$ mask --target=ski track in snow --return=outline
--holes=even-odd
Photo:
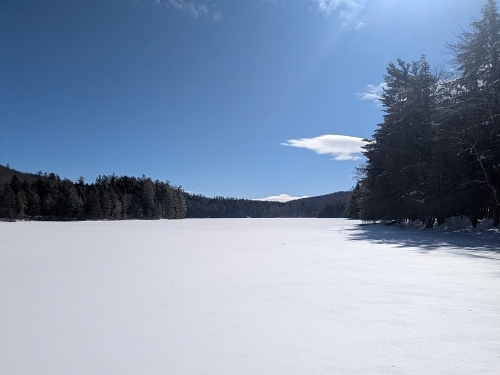
[[[0,374],[437,374],[500,374],[500,236],[496,233],[464,233],[406,230],[375,225],[360,225],[359,221],[339,219],[190,219],[179,221],[55,222],[34,222],[0,223]]]

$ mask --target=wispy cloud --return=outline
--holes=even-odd
[[[353,160],[357,160],[361,158],[360,154],[362,150],[362,147],[365,143],[362,138],[340,135],[328,134],[330,135],[324,135],[313,138],[290,139],[281,145],[288,146],[308,149],[320,154],[329,154],[333,156],[333,160],[340,161]]]
[[[198,5],[200,4],[195,4],[191,2],[187,2],[183,0],[167,0],[166,5],[167,7],[183,12],[190,14],[192,17],[197,18],[200,16],[208,14],[209,10],[205,4]]]
[[[219,21],[223,20],[223,17],[221,13],[219,12],[213,12],[212,14],[212,18],[217,21]]]
[[[383,89],[387,88],[387,84],[384,82],[381,83],[377,85],[375,85],[367,84],[366,91],[362,93],[358,93],[358,98],[361,100],[365,100],[374,101],[377,105],[381,105],[380,99],[383,92]]]
[[[188,1],[182,0],[155,0],[156,5],[161,6],[188,14],[193,18],[206,17],[210,17],[217,21],[224,19],[221,13],[216,11],[212,11],[208,5],[204,4],[200,4]]]
[[[353,0],[313,0],[314,3],[316,3],[318,10],[328,16],[332,15],[338,8],[342,8],[340,16],[343,18],[349,16],[352,12],[359,11],[362,6]]]
[[[290,201],[304,198],[308,198],[310,196],[294,197],[287,194],[281,194],[276,196],[271,196],[264,198],[260,198],[254,199],[252,200],[259,201],[267,201],[282,202],[282,203]]]
[[[363,28],[366,25],[367,21],[368,18],[366,16],[362,16],[357,20],[355,25],[355,29],[359,30]]]
[[[352,29],[361,29],[366,25],[368,18],[366,15],[360,15],[364,8],[364,4],[367,0],[307,0],[311,5],[308,9],[313,9],[318,11],[326,17],[334,16],[341,21],[343,26]],[[285,0],[260,0],[261,2],[266,3],[281,4],[285,2]]]

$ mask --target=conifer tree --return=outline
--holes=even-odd
[[[359,200],[361,196],[360,191],[360,185],[358,181],[355,186],[351,192],[348,197],[346,206],[344,211],[343,214],[344,217],[352,219],[359,219],[359,213],[358,200]]]
[[[429,171],[431,167],[433,131],[432,123],[433,115],[433,95],[435,91],[436,77],[431,74],[429,65],[423,56],[420,60],[408,63],[398,59],[397,64],[390,63],[384,76],[387,86],[380,99],[384,107],[384,121],[375,132],[373,138],[365,147],[366,165],[360,170],[364,176],[358,188],[365,192],[359,202],[361,218],[367,220],[383,218],[414,219],[430,215],[422,209],[422,203],[429,199]]]
[[[449,82],[450,93],[446,108],[450,115],[444,126],[452,147],[451,153],[458,156],[463,176],[460,186],[471,194],[466,194],[466,198],[471,200],[468,209],[470,214],[477,214],[480,202],[473,198],[474,195],[487,195],[495,226],[500,222],[500,18],[495,0],[488,0],[482,11],[482,19],[471,22],[469,31],[463,32],[456,43],[449,45],[456,65],[458,76]]]

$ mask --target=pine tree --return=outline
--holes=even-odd
[[[140,185],[141,185],[141,190],[140,197],[142,205],[143,212],[145,217],[151,219],[155,218],[156,211],[155,208],[155,188],[153,183],[151,179],[147,178],[143,175]]]
[[[184,219],[186,216],[187,208],[185,200],[185,196],[184,192],[180,186],[175,190],[176,211],[175,218],[178,219]]]
[[[29,188],[27,196],[27,214],[30,216],[35,217],[40,215],[40,199],[35,187],[37,185],[33,184]]]
[[[2,216],[11,220],[15,219],[16,211],[16,195],[12,189],[10,184],[6,183],[3,188],[2,195],[0,202],[0,205],[2,209]]]
[[[16,215],[18,219],[24,219],[26,216],[27,202],[27,198],[25,193],[24,190],[20,189],[17,194],[16,199]]]
[[[482,19],[471,22],[469,31],[463,32],[458,41],[448,46],[454,55],[458,76],[449,83],[451,93],[447,105],[449,119],[445,127],[448,138],[453,147],[450,151],[457,155],[463,176],[459,186],[470,193],[465,195],[470,201],[468,208],[470,214],[477,215],[481,209],[481,201],[480,196],[487,196],[491,209],[495,227],[500,221],[500,18],[496,2],[489,0],[482,10]]]
[[[361,190],[359,182],[358,182],[348,196],[346,206],[343,215],[344,217],[352,219],[359,219],[359,212],[358,201],[361,196],[360,191]]]
[[[384,76],[387,86],[381,98],[385,113],[383,122],[375,132],[373,139],[365,147],[364,153],[368,160],[365,166],[360,169],[363,175],[359,188],[362,197],[358,199],[361,219],[368,220],[395,218],[412,220],[417,218],[432,217],[424,205],[430,198],[429,190],[430,186],[429,175],[432,164],[433,121],[434,111],[433,102],[437,79],[431,74],[429,65],[423,56],[419,61],[407,63],[398,58],[397,64],[390,63]]]

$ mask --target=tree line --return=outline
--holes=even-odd
[[[346,208],[346,216],[368,220],[389,219],[399,221],[420,219],[428,227],[443,223],[445,218],[460,215],[467,215],[475,228],[479,219],[492,218],[494,226],[499,225],[500,207],[500,20],[496,1],[488,0],[482,11],[481,19],[472,21],[468,29],[460,34],[456,42],[447,45],[455,68],[453,73],[433,72],[423,55],[419,61],[408,62],[398,59],[396,63],[390,63],[384,76],[386,85],[380,99],[384,112],[383,121],[374,132],[373,139],[368,140],[363,152],[367,159],[366,163],[359,169],[360,177],[352,192]]]
[[[300,199],[284,203],[221,197],[208,198],[200,195],[189,194],[180,187],[172,186],[168,182],[154,181],[144,176],[140,178],[112,175],[99,176],[94,183],[87,184],[82,177],[75,183],[67,179],[61,179],[57,174],[38,172],[34,174],[20,172],[0,165],[0,218],[10,220],[100,220],[210,218],[237,218],[316,217],[343,217],[349,192],[338,192],[322,196]]]
[[[323,197],[315,197],[295,200],[284,203],[269,201],[263,201],[243,199],[219,197],[209,198],[199,195],[186,194],[187,218],[241,218],[250,217],[254,218],[301,217],[343,217],[345,209],[347,204],[348,192],[337,192]]]
[[[135,219],[183,219],[186,215],[186,206],[184,192],[181,187],[171,186],[168,182],[154,181],[144,176],[140,178],[113,175],[107,176],[99,176],[94,183],[86,184],[82,176],[76,184],[67,179],[62,179],[54,173],[46,174],[40,172],[36,175],[22,181],[16,173],[9,182],[3,184],[0,188],[0,218],[12,220],[22,219],[55,220],[112,220]]]

